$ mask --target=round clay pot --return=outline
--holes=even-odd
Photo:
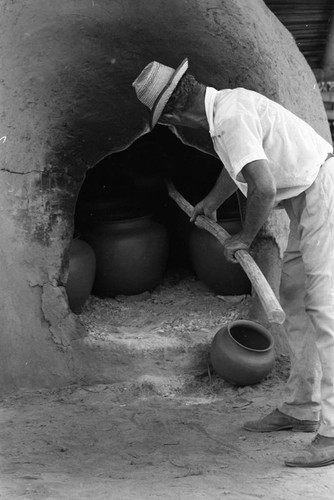
[[[240,265],[228,262],[225,257],[223,245],[212,235],[207,231],[194,226],[190,234],[189,245],[191,263],[197,277],[211,289],[215,293],[221,295],[242,295],[251,293],[251,284],[248,277]],[[241,223],[240,219],[227,219],[225,220],[219,220],[218,224],[226,230],[231,235],[235,234],[241,230]]]
[[[95,254],[91,246],[86,242],[77,238],[74,238],[71,244],[69,252],[69,272],[67,282],[65,286],[68,298],[70,308],[76,314],[80,313],[92,290],[95,277],[96,263]]]
[[[167,262],[169,247],[168,235],[165,227],[159,223],[153,221],[149,215],[132,219],[116,220],[107,220],[98,224],[95,229],[86,234],[86,239],[95,251],[97,265],[96,270],[96,275],[93,290],[97,295],[113,297],[118,294],[127,295],[135,295],[154,288],[159,284],[165,270]]]
[[[275,359],[274,344],[274,340],[270,332],[262,326],[254,322],[247,320],[236,320],[218,331],[213,339],[210,350],[210,359],[215,372],[228,382],[232,384],[240,386],[251,385],[258,383],[269,374],[273,367]]]
[[[149,208],[143,200],[133,197],[129,198],[125,196],[115,196],[112,198],[91,198],[77,204],[76,213],[76,220],[77,224],[84,236],[98,224],[107,220],[122,220],[141,217],[151,213]]]

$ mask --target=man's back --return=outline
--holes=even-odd
[[[241,170],[247,163],[260,159],[266,159],[269,163],[277,184],[277,201],[297,195],[311,185],[318,173],[320,167],[325,160],[329,152],[333,150],[332,146],[315,132],[313,128],[304,121],[279,104],[256,92],[241,88],[229,89],[219,91],[208,87],[205,100],[207,116],[211,134],[216,151],[233,179],[240,182],[239,186],[244,193],[246,188]]]

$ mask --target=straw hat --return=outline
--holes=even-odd
[[[155,61],[151,62],[145,67],[137,78],[132,84],[134,86],[138,99],[151,110],[150,119],[150,128],[152,129],[158,121],[168,101],[181,78],[188,68],[188,60],[186,57],[176,70]]]

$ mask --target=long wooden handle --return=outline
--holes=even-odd
[[[239,250],[235,252],[235,258],[243,268],[250,280],[254,288],[267,315],[269,322],[283,324],[285,320],[285,314],[272,289],[261,271],[249,253],[245,250]],[[225,241],[230,237],[229,233],[214,221],[203,215],[198,215],[195,221],[195,225],[206,230],[218,239],[218,241],[224,245]],[[173,183],[168,178],[165,181],[169,195],[189,217],[192,215],[193,207],[176,189]]]

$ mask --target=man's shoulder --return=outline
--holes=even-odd
[[[220,102],[247,102],[251,102],[249,103],[260,101],[267,98],[263,95],[253,90],[247,89],[243,87],[238,87],[230,89],[222,89],[217,92],[216,99]]]
[[[262,96],[256,92],[240,87],[230,89],[223,89],[217,92],[215,100],[215,104],[216,118],[219,122],[229,120],[232,118],[236,118],[245,114],[253,114],[257,108]]]

